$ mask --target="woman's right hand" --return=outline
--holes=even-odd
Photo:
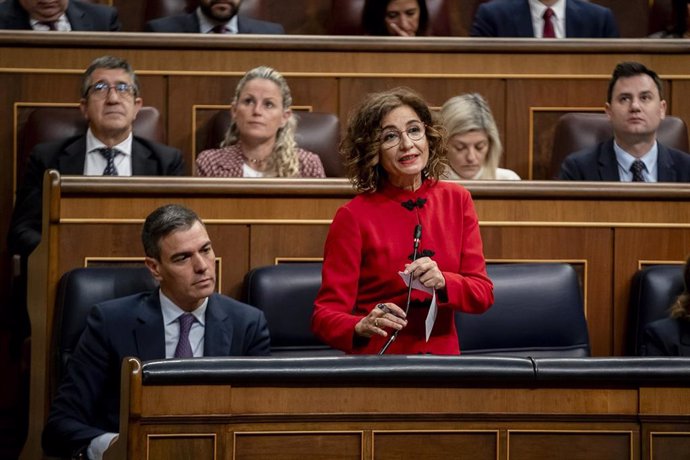
[[[385,337],[389,336],[384,328],[400,330],[407,325],[406,316],[404,310],[392,303],[379,303],[376,307],[371,310],[368,315],[362,318],[355,326],[355,333],[360,336],[369,338],[375,335],[379,335]]]

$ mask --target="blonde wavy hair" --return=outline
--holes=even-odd
[[[293,177],[299,175],[299,160],[297,154],[297,145],[295,141],[295,133],[297,125],[296,116],[292,115],[284,126],[278,129],[273,150],[268,162],[268,168],[275,171],[278,177]],[[285,79],[279,72],[268,66],[260,66],[248,71],[237,84],[233,101],[233,105],[238,103],[241,92],[249,81],[256,79],[262,79],[270,81],[277,85],[281,94],[283,110],[288,110],[292,104],[292,98],[290,89]],[[233,117],[220,147],[236,145],[240,139],[240,132]]]
[[[441,110],[441,118],[449,139],[455,135],[478,131],[485,131],[489,141],[489,149],[484,162],[482,174],[478,179],[495,179],[497,170],[503,149],[496,123],[489,106],[485,99],[479,93],[470,93],[453,97],[445,102]]]
[[[684,290],[678,297],[670,309],[670,316],[674,318],[678,318],[683,320],[690,321],[690,291],[689,293],[690,285],[690,258],[688,258],[684,267],[683,277],[684,281]]]
[[[387,175],[379,160],[380,152],[381,123],[384,117],[397,107],[408,106],[414,110],[426,128],[426,136],[429,146],[429,159],[422,173],[423,179],[439,179],[445,168],[445,159],[444,150],[445,141],[443,128],[433,118],[428,106],[421,96],[409,88],[399,87],[387,91],[369,94],[351,114],[346,135],[340,146],[340,150],[348,177],[356,190],[362,192],[375,192]]]

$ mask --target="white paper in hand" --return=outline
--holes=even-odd
[[[428,342],[430,336],[437,316],[437,311],[436,294],[435,289],[424,286],[418,279],[413,279],[412,284],[412,288],[432,295],[432,298],[430,306],[425,322],[425,327],[426,341]],[[399,271],[399,274],[403,280],[406,286],[409,286],[409,275]]]

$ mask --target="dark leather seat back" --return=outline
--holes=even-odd
[[[489,265],[489,275],[494,282],[495,305],[482,315],[456,313],[456,322],[461,344],[461,353],[469,355],[485,355],[530,357],[581,357],[590,355],[588,333],[577,274],[569,264],[528,264]],[[263,311],[268,321],[274,354],[313,355],[336,353],[317,340],[311,332],[310,327],[314,301],[321,283],[321,263],[286,263],[257,268],[249,272],[245,279],[245,301]]]
[[[527,357],[584,357],[590,355],[589,338],[578,277],[572,266],[564,263],[517,263],[513,264],[488,264],[487,271],[494,284],[495,302],[489,310],[479,315],[456,312],[456,322],[462,355],[497,355]]]
[[[331,16],[329,26],[329,35],[362,35],[365,33],[362,27],[362,13],[364,6],[364,0],[331,0]],[[455,1],[447,0],[426,0],[429,17],[428,29],[431,36],[451,36],[451,31],[449,5],[453,7],[457,8]]]
[[[158,284],[147,268],[143,267],[136,267],[78,268],[65,273],[59,282],[56,298],[53,338],[53,350],[56,378],[53,382],[59,382],[64,370],[64,366],[74,350],[81,335],[86,326],[86,320],[89,312],[94,305],[101,302],[145,291],[150,291],[157,288]]]
[[[650,265],[637,272],[633,278],[631,285],[629,310],[628,341],[627,353],[631,355],[640,356],[644,329],[649,323],[669,316],[669,309],[676,299],[683,291],[684,286],[683,275],[683,265]]]
[[[551,160],[551,177],[556,178],[560,170],[561,164],[569,154],[585,148],[591,147],[612,137],[614,132],[606,114],[600,113],[588,113],[572,112],[561,116],[556,125]],[[671,116],[667,116],[660,124],[657,135],[659,142],[667,146],[686,152],[688,151],[688,139],[687,126],[681,118]]]
[[[312,333],[310,327],[314,302],[321,284],[321,263],[286,263],[252,269],[246,276],[244,282],[245,302],[262,310],[266,316],[271,337],[271,351],[273,355],[290,356],[336,355],[342,353],[329,347],[318,340]]]
[[[327,177],[344,177],[344,167],[339,153],[340,131],[340,124],[337,116],[329,113],[298,111],[293,111],[298,123],[295,138],[297,145],[318,155],[323,165]],[[229,110],[219,110],[210,120],[205,149],[217,149],[225,136],[231,120],[231,114]]]
[[[145,0],[144,19],[144,23],[154,19],[193,11],[198,5],[198,0]]]
[[[20,125],[17,137],[17,183],[20,183],[30,154],[35,145],[46,142],[55,141],[85,133],[88,127],[87,122],[78,107],[42,107],[35,109],[26,117],[26,121]],[[159,111],[154,107],[146,106],[142,107],[133,123],[133,133],[138,136],[158,142],[164,142],[165,134]]]

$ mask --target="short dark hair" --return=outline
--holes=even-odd
[[[607,102],[611,102],[613,94],[613,89],[617,81],[621,78],[626,78],[641,75],[648,75],[654,82],[658,89],[661,101],[664,99],[663,88],[663,84],[657,73],[647,67],[640,62],[622,62],[617,65],[614,70],[608,86],[607,98]]]
[[[81,92],[82,98],[87,99],[89,89],[92,83],[91,80],[91,76],[96,69],[122,69],[130,76],[134,90],[134,96],[138,97],[140,93],[138,80],[134,71],[128,62],[124,59],[112,56],[102,56],[93,60],[83,74]]]
[[[197,222],[203,223],[195,212],[185,207],[178,204],[168,204],[158,208],[148,215],[143,226],[141,236],[142,242],[146,256],[160,261],[160,240],[164,237],[173,232],[179,230],[186,230],[190,228]]]
[[[391,0],[366,0],[362,12],[362,26],[364,30],[368,35],[379,36],[384,36],[389,35],[385,22],[385,19],[387,7]],[[425,0],[417,0],[418,5],[420,12],[419,26],[416,35],[419,36],[426,35],[429,15],[427,6]]]

